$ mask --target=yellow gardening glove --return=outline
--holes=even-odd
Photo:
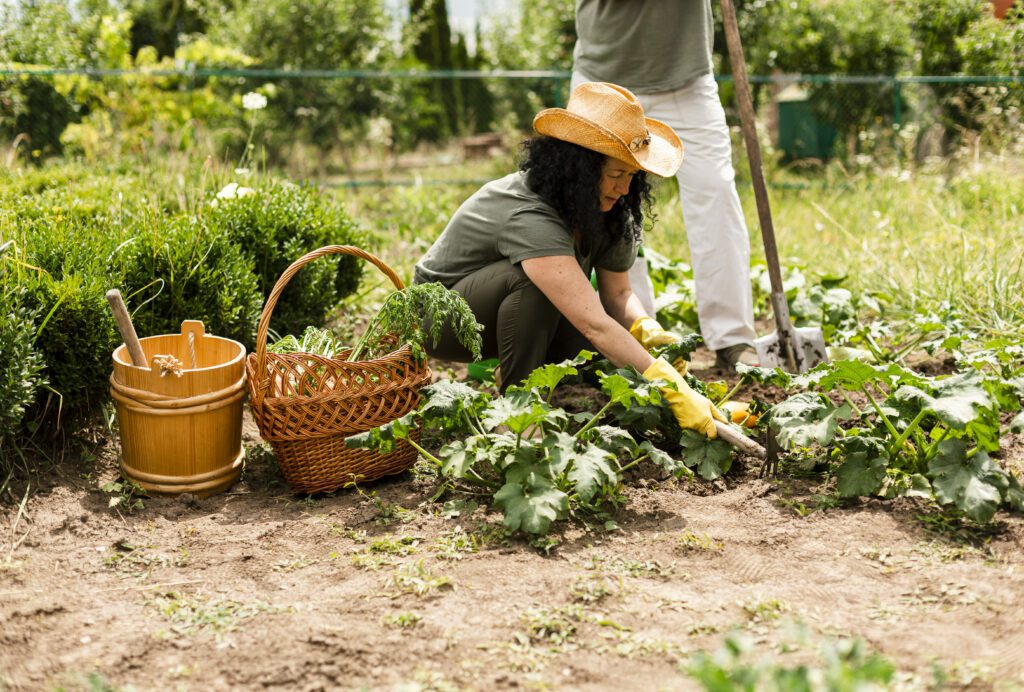
[[[681,337],[671,332],[664,330],[654,318],[644,316],[637,319],[629,329],[630,334],[646,349],[673,344],[680,341]]]
[[[662,379],[674,383],[677,389],[659,388],[664,398],[668,403],[680,427],[694,430],[709,438],[717,438],[717,432],[714,420],[727,422],[726,418],[710,400],[693,390],[678,371],[664,359],[658,358],[642,374],[649,380]]]
[[[681,337],[674,333],[663,329],[655,319],[647,316],[643,316],[635,321],[628,331],[648,351],[655,347],[669,345],[681,341]],[[672,364],[680,375],[686,375],[688,364],[683,358],[678,358]]]

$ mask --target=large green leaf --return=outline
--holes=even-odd
[[[1023,411],[1014,417],[1010,424],[1010,431],[1014,433],[1020,433],[1024,432],[1024,411]]]
[[[416,427],[415,422],[417,412],[413,411],[395,420],[371,430],[348,437],[345,441],[346,447],[377,450],[384,453],[394,451],[396,441],[406,439],[411,431]]]
[[[691,354],[703,343],[703,339],[700,334],[693,333],[691,334],[682,335],[680,341],[660,347],[651,350],[654,357],[662,357],[668,362],[673,364],[678,360],[689,361]]]
[[[821,445],[829,445],[835,436],[839,421],[850,417],[852,413],[848,404],[837,407],[821,394],[805,392],[796,395],[772,407],[768,414],[769,424],[781,446],[787,449],[809,446],[814,443]]]
[[[585,439],[616,456],[625,453],[632,457],[636,456],[638,448],[636,441],[629,432],[618,427],[606,425],[595,426],[585,433]]]
[[[1004,494],[1004,502],[1012,509],[1019,512],[1024,512],[1024,490],[1016,477],[1008,474],[1008,486]]]
[[[576,452],[577,438],[562,432],[556,431],[545,436],[542,443],[553,473],[557,475],[563,474],[572,462]]]
[[[684,475],[693,476],[693,471],[687,467],[682,458],[676,458],[656,447],[650,441],[644,441],[640,446],[640,450],[648,455],[651,461],[669,473],[677,477]]]
[[[857,360],[844,360],[827,364],[828,372],[816,383],[822,391],[829,391],[839,387],[848,391],[858,391],[863,390],[865,385],[872,382],[884,383],[890,386],[903,385],[919,385],[927,382],[925,378],[899,365],[892,363],[882,366],[871,365]]]
[[[837,489],[841,497],[854,497],[871,495],[878,491],[886,477],[886,470],[888,463],[888,456],[874,456],[864,451],[860,451],[848,455],[836,473],[837,479]]]
[[[1001,501],[1000,489],[1008,489],[1009,483],[1004,473],[991,460],[985,452],[979,450],[969,457],[966,455],[967,443],[961,439],[943,441],[939,446],[938,452],[929,464],[928,475],[932,480],[936,498],[941,504],[953,504],[974,520],[983,523],[990,521]]]
[[[442,462],[441,473],[447,477],[461,478],[465,477],[468,470],[476,465],[480,461],[491,461],[491,451],[489,447],[487,438],[483,436],[474,436],[461,440],[457,440],[445,445],[439,450],[438,455]]]
[[[494,496],[495,505],[504,510],[504,525],[511,531],[520,530],[534,534],[546,534],[552,522],[562,517],[568,508],[568,496],[549,483],[536,483],[526,486],[513,482],[508,482]]]
[[[520,435],[532,426],[541,424],[552,410],[531,391],[518,390],[509,392],[504,397],[500,397],[492,401],[484,412],[482,418],[482,424],[486,430],[493,430],[500,425],[506,425],[515,435]]]
[[[623,379],[628,383],[628,387],[622,389],[622,384],[616,378],[609,386],[615,392],[622,392],[623,403],[614,403],[608,411],[620,425],[644,433],[654,430],[660,430],[675,424],[670,410],[663,401],[660,392],[656,386],[634,370],[626,368],[615,371],[612,375],[598,374],[604,379],[615,376]],[[631,390],[631,394],[623,390]]]
[[[756,382],[767,385],[773,385],[783,389],[787,389],[792,381],[791,376],[780,368],[770,368],[751,366],[746,365],[742,363],[736,363],[736,371],[743,380],[750,382]]]
[[[697,473],[706,480],[714,480],[727,473],[731,466],[732,456],[732,449],[728,442],[718,439],[709,439],[692,430],[682,430],[680,438],[680,444],[682,448],[682,461],[686,466],[697,469]]]
[[[592,444],[584,443],[582,450],[578,451],[572,459],[572,465],[569,470],[568,477],[575,487],[576,493],[583,502],[588,503],[602,486],[606,484],[617,485],[619,480],[618,471],[612,466],[615,462],[615,456]]]
[[[546,364],[534,370],[528,377],[521,386],[515,387],[515,389],[540,389],[546,397],[565,377],[578,374],[577,366],[584,364],[594,356],[594,352],[583,350],[575,358],[556,364]]]
[[[925,410],[933,414],[946,425],[958,430],[964,430],[968,424],[982,419],[995,405],[993,398],[983,386],[981,373],[974,371],[957,374],[935,382],[932,396],[916,386],[906,386],[899,388],[895,394],[897,400],[915,402]]]
[[[568,481],[575,486],[576,493],[583,502],[589,502],[600,487],[606,483],[618,483],[619,475],[613,465],[617,456],[587,441],[581,441],[560,431],[546,436],[542,444],[546,451],[554,475],[566,474]]]
[[[468,419],[475,417],[477,411],[485,405],[491,398],[489,394],[477,390],[463,383],[446,380],[442,380],[421,389],[424,400],[419,409],[426,426],[451,433],[468,432]]]

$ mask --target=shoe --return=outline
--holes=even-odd
[[[715,368],[722,370],[732,372],[736,371],[736,364],[739,363],[750,366],[758,366],[759,362],[755,351],[750,344],[741,343],[716,350]]]

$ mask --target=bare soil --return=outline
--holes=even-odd
[[[744,661],[823,667],[820,646],[853,637],[895,664],[901,689],[928,689],[941,669],[944,689],[1016,689],[1024,685],[1024,518],[1003,513],[989,530],[958,526],[916,502],[863,501],[835,507],[818,477],[760,480],[755,463],[738,464],[727,478],[711,483],[660,478],[655,472],[632,480],[615,528],[568,522],[538,544],[504,536],[499,514],[482,507],[454,516],[429,499],[433,486],[410,472],[363,488],[310,498],[292,495],[249,421],[244,440],[250,451],[243,479],[228,492],[208,498],[152,497],[133,513],[111,509],[98,484],[117,477],[117,441],[66,462],[21,510],[11,503],[0,508],[0,689],[437,689],[696,689],[686,667],[697,650],[716,652],[734,631],[753,647]],[[1003,462],[1021,469],[1024,439],[1008,438]]]

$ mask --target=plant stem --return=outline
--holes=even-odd
[[[738,381],[736,385],[729,391],[728,391],[722,399],[716,403],[716,407],[721,407],[725,402],[729,401],[732,397],[740,388],[744,383],[744,379],[742,376]]]
[[[644,454],[619,469],[620,473],[624,473],[624,472],[640,463],[640,462],[649,458],[649,454]]]
[[[464,409],[460,409],[466,423],[470,429],[472,431],[476,434],[481,436],[487,434],[482,430],[482,426],[478,425],[470,416],[469,413]]]
[[[462,477],[461,480],[477,486],[487,488],[493,492],[499,488],[498,484],[488,481],[480,476],[474,469],[470,468],[466,471],[474,475],[471,476],[467,475]]]
[[[841,394],[846,402],[852,409],[858,418],[863,418],[863,411],[853,402],[848,393],[844,390],[840,389]]]
[[[920,344],[925,339],[924,335],[920,335],[908,344],[898,349],[895,355],[896,360],[902,362],[904,357]]]
[[[579,430],[575,433],[574,437],[578,439],[585,432],[594,426],[605,414],[611,406],[613,402],[609,401]]]
[[[880,406],[865,385],[861,390],[868,398],[872,406],[889,431],[891,435],[898,438],[900,434],[889,419],[882,411]]]
[[[349,355],[348,360],[353,362],[358,360],[358,356],[361,356],[374,332],[381,315],[389,303],[401,292],[397,291],[390,294],[384,302],[379,311],[371,319],[359,340]]]
[[[908,426],[906,430],[898,437],[889,450],[890,457],[895,456],[908,438],[919,426],[921,421],[927,413],[925,409],[922,409],[915,417]]]
[[[864,335],[865,341],[868,346],[868,348],[879,362],[885,362],[885,357],[880,346],[875,341],[873,337],[869,333],[865,332]]]
[[[938,446],[947,438],[951,430],[950,428],[946,428],[940,437],[934,441],[934,443],[929,446],[926,452],[925,459],[930,460],[937,451]]]
[[[439,467],[442,467],[442,461],[418,444],[411,438],[405,438],[408,443],[421,455]]]

